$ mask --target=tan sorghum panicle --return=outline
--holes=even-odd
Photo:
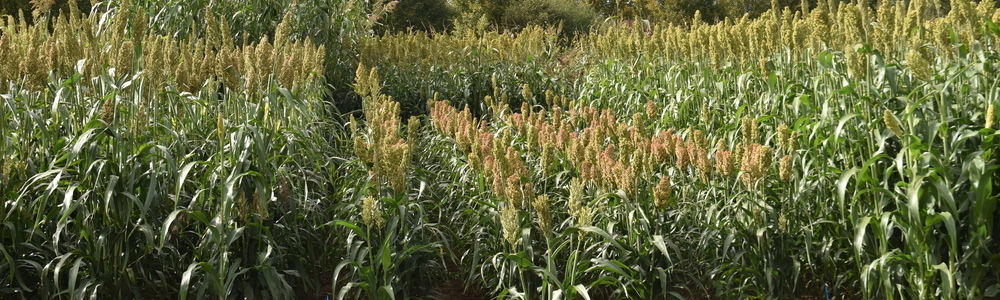
[[[491,171],[489,170],[495,168],[491,166],[495,165],[495,163],[492,156],[489,156],[484,159],[485,160],[483,170],[485,176],[487,172],[492,175],[492,182],[491,186],[495,197],[502,200],[507,200],[506,183],[506,179],[500,173],[495,170]]]
[[[785,182],[787,182],[791,179],[792,169],[793,157],[790,155],[784,155],[781,160],[779,167],[779,171],[780,179]]]
[[[758,60],[758,68],[760,73],[765,76],[769,76],[771,74],[771,70],[769,64],[771,59],[767,58],[762,58]]]
[[[982,0],[976,8],[976,15],[982,17],[990,18],[993,14],[996,9],[996,4],[994,0]]]
[[[3,156],[4,160],[0,160],[0,166],[2,166],[2,173],[0,173],[0,182],[5,182],[3,183],[11,182],[10,177],[11,172],[13,168],[12,163],[10,162],[14,161]],[[0,196],[1,200],[3,196]]]
[[[744,149],[746,144],[741,143],[737,143],[734,147],[733,152],[732,150],[733,160],[734,164],[738,164],[742,162],[742,158],[744,154]]]
[[[686,148],[684,148],[683,143],[679,142],[675,144],[675,148],[674,153],[676,157],[676,163],[679,170],[684,171],[686,170],[689,162],[688,152]]]
[[[715,168],[719,174],[725,178],[731,177],[734,167],[733,156],[731,151],[721,150],[717,150],[715,154]]]
[[[396,158],[389,162],[394,168],[388,174],[390,185],[396,193],[406,193],[407,185],[407,171],[410,165],[412,157],[412,148],[401,139],[393,148],[392,154]]]
[[[520,226],[518,218],[519,210],[513,205],[508,203],[501,211],[501,215],[500,215],[504,238],[510,245],[516,247],[519,243],[518,237],[520,230]]]
[[[500,90],[498,84],[498,79],[495,72],[494,74],[491,74],[492,97],[493,100],[499,100],[500,96]]]
[[[889,130],[890,129],[898,138],[903,138],[903,132],[900,126],[900,122],[892,112],[888,110],[885,110],[883,116],[883,120]]]
[[[646,117],[651,120],[658,120],[660,116],[659,112],[654,102],[650,100],[646,102],[645,109]]]
[[[101,119],[110,125],[110,124],[114,123],[116,113],[117,101],[117,97],[108,98],[104,103],[102,107]]]
[[[381,229],[384,225],[385,220],[383,211],[381,205],[377,199],[370,195],[363,198],[361,218],[367,227],[372,228]]]
[[[509,175],[506,179],[504,186],[505,189],[504,194],[508,200],[508,203],[519,209],[523,209],[526,204],[528,204],[524,202],[524,197],[522,187],[522,183],[520,182],[520,178],[516,175]]]
[[[580,179],[590,182],[596,182],[596,172],[594,163],[589,160],[582,162],[580,169]]]
[[[407,130],[407,141],[411,148],[415,148],[418,140],[421,126],[420,118],[416,116],[413,116],[408,119]]]
[[[256,222],[259,223],[264,220],[269,218],[269,212],[266,206],[266,201],[259,196],[256,192],[254,192],[251,199],[252,203],[252,211],[256,216]]]
[[[660,178],[658,184],[654,188],[653,192],[654,200],[654,205],[659,209],[663,209],[667,207],[671,201],[671,196],[672,186],[670,181],[670,177],[664,176]]]
[[[828,41],[829,29],[829,23],[826,17],[825,11],[822,5],[813,10],[809,21],[811,26],[813,29],[810,35],[811,45],[815,50],[814,53],[820,53],[819,49],[823,49]]]
[[[726,142],[724,138],[719,138],[716,143],[715,146],[716,151],[722,151],[726,149]]]
[[[521,186],[522,208],[527,209],[532,197],[536,195],[536,192],[534,187],[534,183],[530,181],[524,182]]]
[[[932,77],[933,72],[930,66],[931,66],[930,56],[927,50],[919,45],[911,43],[911,49],[907,52],[906,57],[907,64],[915,76],[920,79],[928,82]]]
[[[551,142],[550,142],[543,145],[541,154],[540,155],[540,167],[543,177],[549,176],[549,171],[554,164],[555,157],[555,145]]]
[[[240,188],[238,193],[234,200],[233,207],[233,212],[235,218],[241,221],[245,221],[248,213],[249,209],[248,201],[244,190]]]
[[[584,204],[583,200],[584,194],[584,182],[579,178],[574,178],[570,180],[569,198],[568,201],[568,206],[571,215],[576,216]]]
[[[845,57],[847,61],[848,70],[850,75],[856,78],[863,78],[867,76],[867,55],[857,51],[855,45],[852,44],[845,46],[844,51]]]
[[[788,139],[788,143],[787,152],[789,153],[793,153],[798,149],[799,145],[799,140],[801,136],[801,134],[797,131],[792,131]]]
[[[634,201],[636,193],[636,189],[635,182],[636,178],[635,169],[623,162],[619,162],[616,166],[616,178],[617,184],[619,189],[622,190],[629,199]]]
[[[595,208],[589,207],[582,207],[575,216],[575,223],[577,227],[592,226],[594,216]],[[585,237],[587,232],[581,230],[578,237],[581,241]]]
[[[141,102],[137,107],[137,112],[132,115],[132,134],[135,136],[141,136],[145,134],[148,125],[149,119],[147,115],[147,105]]]
[[[527,113],[523,109],[527,104],[533,101],[533,95],[529,84],[523,84],[522,87],[522,96],[525,102],[523,102],[522,107],[522,113]]]
[[[744,118],[741,122],[740,131],[744,144],[756,143],[758,139],[755,139],[754,132],[758,130],[757,127],[757,120],[750,118]]]
[[[550,203],[548,195],[538,195],[532,203],[536,213],[538,220],[539,227],[547,239],[552,236],[552,220],[550,210]]]
[[[693,161],[695,166],[700,172],[700,177],[704,182],[708,181],[709,177],[712,173],[712,162],[708,156],[707,151],[704,147],[695,147],[693,153],[694,158]]]
[[[546,105],[551,108],[555,108],[558,102],[558,100],[555,95],[553,91],[549,89],[546,89],[544,93],[544,100]]]
[[[992,126],[995,121],[995,113],[996,105],[990,104],[988,106],[985,118],[985,128],[992,128]]]
[[[647,130],[646,129],[647,124],[645,116],[641,113],[635,113],[632,120],[633,122],[631,129],[635,129],[643,131]]]
[[[952,33],[956,30],[955,25],[949,18],[940,18],[928,22],[926,26],[930,33],[935,47],[949,58],[953,57],[953,53],[951,48],[952,42]],[[912,40],[917,41],[916,37]],[[914,46],[921,46],[915,44]]]
[[[787,125],[781,123],[776,130],[777,140],[778,146],[782,148],[787,150],[789,146],[790,131]]]
[[[764,177],[771,163],[772,148],[771,147],[758,144],[752,144],[745,150],[746,152],[742,158],[741,170],[743,171],[742,178],[744,185],[751,188],[756,182]]]
[[[33,9],[32,14],[33,19],[37,20],[41,15],[46,13],[50,11],[52,6],[55,4],[56,0],[31,0],[30,3]]]
[[[695,145],[699,147],[704,148],[708,146],[708,140],[705,134],[702,130],[694,130],[692,134],[692,141]]]

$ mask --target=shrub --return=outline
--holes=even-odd
[[[562,35],[571,35],[588,30],[596,16],[594,10],[587,4],[579,1],[565,0],[521,0],[507,6],[504,11],[503,22],[506,26],[517,29],[530,25],[555,25],[562,24]]]
[[[405,31],[410,29],[424,31],[443,31],[451,27],[454,14],[453,9],[447,5],[447,1],[443,0],[409,0],[399,2],[395,9],[386,17],[384,30],[392,32],[396,32]]]
[[[31,0],[7,0],[0,2],[0,16],[7,15],[15,16],[16,17],[23,11],[25,19],[29,24],[33,23],[33,18],[32,13],[34,8]],[[76,2],[80,10],[84,12],[89,12],[91,8],[90,1],[53,0],[52,0],[47,2],[50,11],[56,14],[60,11],[68,12],[71,2]],[[40,3],[46,1],[39,1]]]

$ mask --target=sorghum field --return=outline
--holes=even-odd
[[[231,299],[979,299],[1000,297],[1000,162],[996,112],[1000,102],[1000,11],[993,0],[805,1],[792,7],[773,1],[760,14],[703,21],[700,11],[681,24],[601,14],[584,30],[568,32],[570,22],[503,28],[468,11],[446,30],[385,30],[407,1],[317,0],[146,0],[70,1],[34,0],[0,19],[0,299]],[[592,1],[552,0],[589,8]]]

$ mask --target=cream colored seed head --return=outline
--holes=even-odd
[[[538,218],[539,227],[547,238],[552,236],[552,220],[550,210],[550,203],[548,195],[541,195],[536,197],[532,203]]]
[[[897,137],[902,138],[904,134],[900,126],[900,122],[892,112],[888,110],[885,110],[883,116],[883,120],[889,130],[890,129]]]
[[[788,140],[788,151],[789,153],[793,153],[798,149],[799,145],[799,140],[801,136],[801,134],[797,131],[792,131]]]
[[[662,176],[655,187],[653,193],[655,206],[659,209],[664,209],[671,201],[671,196],[672,186],[670,181],[670,177],[666,176]]]
[[[575,217],[576,225],[578,227],[591,226],[593,222],[594,214],[594,208],[588,207],[582,207]],[[585,237],[587,232],[581,230],[578,237],[581,241]]]
[[[777,141],[779,146],[783,148],[788,148],[789,145],[790,131],[787,125],[781,124],[776,128],[777,134]]]
[[[525,102],[529,102],[533,101],[533,95],[529,84],[523,84],[522,87],[522,96]]]
[[[721,175],[725,178],[729,178],[733,171],[734,166],[733,159],[733,155],[731,151],[717,150],[715,157],[715,168],[718,172]]]
[[[112,98],[107,100],[106,100],[102,107],[101,119],[110,124],[114,122],[115,112],[117,104],[116,105],[117,98]]]
[[[407,140],[411,145],[415,145],[416,142],[419,137],[420,128],[421,126],[421,122],[419,118],[413,115],[408,121],[407,128]]]
[[[988,106],[985,118],[985,128],[991,128],[995,121],[995,113],[996,105],[992,104]]]
[[[780,162],[779,171],[780,178],[783,182],[787,182],[791,179],[793,157],[790,155],[786,155],[782,157]]]
[[[931,68],[931,62],[926,53],[926,49],[918,48],[915,44],[906,54],[906,60],[908,65],[916,77],[922,80],[927,81],[931,79],[933,72]]]
[[[583,206],[584,186],[583,180],[579,178],[573,178],[570,182],[570,194],[568,202],[568,206],[571,214],[575,216],[580,210]]]
[[[376,228],[381,229],[385,222],[382,209],[380,204],[377,199],[371,196],[367,196],[363,198],[362,209],[362,213],[361,215],[364,222],[369,228]]]
[[[32,13],[33,19],[37,19],[43,14],[51,10],[51,7],[55,4],[56,0],[31,0],[30,3],[33,8]]]
[[[507,203],[501,211],[501,223],[505,240],[512,246],[516,247],[519,243],[518,234],[520,231],[520,225],[518,219],[519,210],[513,205]]]

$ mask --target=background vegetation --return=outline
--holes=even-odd
[[[324,0],[162,1],[124,0],[83,2],[5,1],[0,24],[0,288],[3,298],[307,298],[376,299],[457,297],[440,282],[450,282],[483,297],[532,299],[795,298],[866,299],[980,299],[1000,296],[997,125],[1000,13],[994,1],[768,1],[384,1]]]

